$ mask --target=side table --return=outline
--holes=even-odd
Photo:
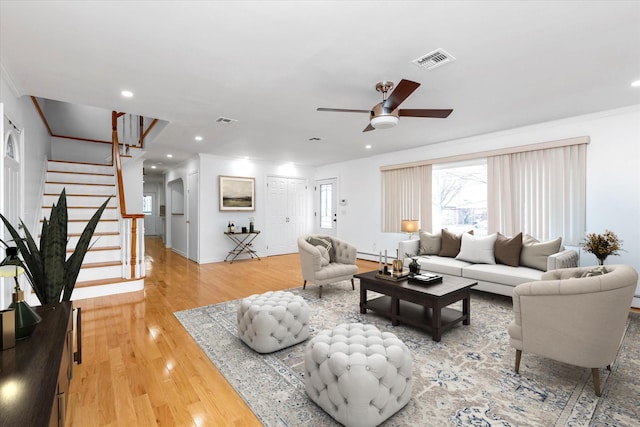
[[[256,230],[251,232],[224,232],[225,235],[234,242],[236,246],[228,254],[224,261],[226,262],[231,256],[230,264],[240,255],[243,254],[249,254],[251,258],[255,258],[260,259],[257,253],[252,247],[252,242],[260,232]]]

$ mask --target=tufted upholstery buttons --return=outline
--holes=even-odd
[[[296,344],[305,340],[309,337],[309,307],[303,298],[287,291],[278,291],[252,295],[242,300],[237,308],[237,317],[238,337],[250,347],[260,353],[269,353]]]
[[[366,427],[379,425],[407,404],[412,394],[412,360],[410,352],[406,345],[392,333],[382,332],[372,325],[353,323],[337,325],[334,329],[321,331],[305,347],[305,387],[309,398],[335,419],[347,427]]]

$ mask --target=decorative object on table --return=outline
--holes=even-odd
[[[374,277],[381,279],[388,280],[393,282],[397,282],[405,280],[411,275],[408,269],[404,268],[403,270],[399,271],[390,271],[387,273],[380,273],[376,272]]]
[[[414,233],[418,233],[419,232],[420,224],[419,220],[402,220],[401,223],[401,231],[409,234],[409,240],[411,240]]]
[[[408,279],[408,282],[423,285],[427,285],[437,283],[442,283],[442,276],[436,274],[426,273],[422,274],[418,274],[410,275]]]
[[[403,261],[399,259],[396,259],[392,261],[392,267],[393,273],[398,273],[403,271]]]
[[[255,178],[247,177],[237,177],[225,176],[219,175],[219,210],[224,211],[255,211]]]
[[[247,227],[244,227],[243,225],[242,229],[242,233],[247,233]]]
[[[253,217],[249,217],[249,232],[252,233],[254,232],[254,219]]]
[[[15,325],[15,309],[8,309],[6,310],[0,310],[0,350],[4,350],[9,349],[15,347],[15,334],[16,330]]]
[[[227,232],[229,233],[233,232],[232,231],[231,221],[228,221]]]
[[[417,257],[413,257],[409,254],[405,252],[405,256],[411,258],[411,262],[408,265],[410,273],[414,274],[418,274],[420,271],[420,265],[417,260],[418,259]]]
[[[110,200],[111,196],[101,205],[88,222],[79,238],[73,253],[68,258],[66,251],[68,235],[67,230],[68,216],[65,189],[59,196],[57,205],[53,204],[49,220],[43,219],[42,230],[39,245],[35,241],[24,223],[19,221],[25,235],[23,238],[9,221],[0,213],[0,217],[18,248],[21,257],[20,266],[24,268],[25,275],[41,304],[58,303],[62,297],[62,301],[69,301],[75,285],[84,257],[88,250],[93,234],[103,212]]]
[[[619,251],[622,250],[622,245],[623,241],[613,232],[606,229],[604,234],[587,233],[585,240],[581,244],[584,251],[594,254],[598,260],[598,265],[603,265],[607,257],[611,255],[619,255]]]
[[[37,324],[41,322],[41,318],[24,300],[24,293],[19,286],[18,276],[24,273],[25,269],[21,266],[21,262],[18,256],[18,251],[17,247],[6,247],[7,256],[0,264],[0,277],[13,277],[15,282],[14,292],[12,295],[12,302],[8,308],[14,310],[15,326],[15,340],[20,340],[26,338],[31,335]]]

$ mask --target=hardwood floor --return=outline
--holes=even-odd
[[[91,299],[74,301],[74,305],[82,308],[83,348],[82,364],[74,366],[67,411],[66,426],[261,426],[260,422],[179,323],[172,312],[245,297],[252,294],[301,286],[302,278],[297,254],[268,257],[263,259],[199,265],[164,248],[160,238],[146,238],[146,269],[145,290],[137,292]],[[378,263],[357,260],[360,272],[376,269]],[[317,286],[311,285],[307,291],[317,293]]]

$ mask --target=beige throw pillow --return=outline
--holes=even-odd
[[[458,235],[452,233],[445,229],[441,229],[441,234],[442,238],[441,243],[441,248],[438,255],[444,257],[456,257],[460,251],[462,234]],[[473,230],[471,230],[467,233],[473,235]]]
[[[325,266],[330,264],[330,258],[329,253],[325,246],[319,245],[314,246],[318,249],[321,255],[321,266]]]
[[[495,247],[495,259],[497,263],[503,264],[515,267],[518,267],[520,259],[523,241],[522,233],[518,233],[517,235],[510,238],[505,236],[498,232]]]
[[[421,231],[419,234],[420,242],[419,255],[438,255],[440,251],[441,247],[441,233],[437,233],[435,234]]]
[[[543,271],[547,271],[547,260],[548,256],[557,253],[560,249],[562,241],[561,237],[545,242],[540,242],[531,236],[529,235],[525,235],[520,258],[520,265],[536,269]]]

